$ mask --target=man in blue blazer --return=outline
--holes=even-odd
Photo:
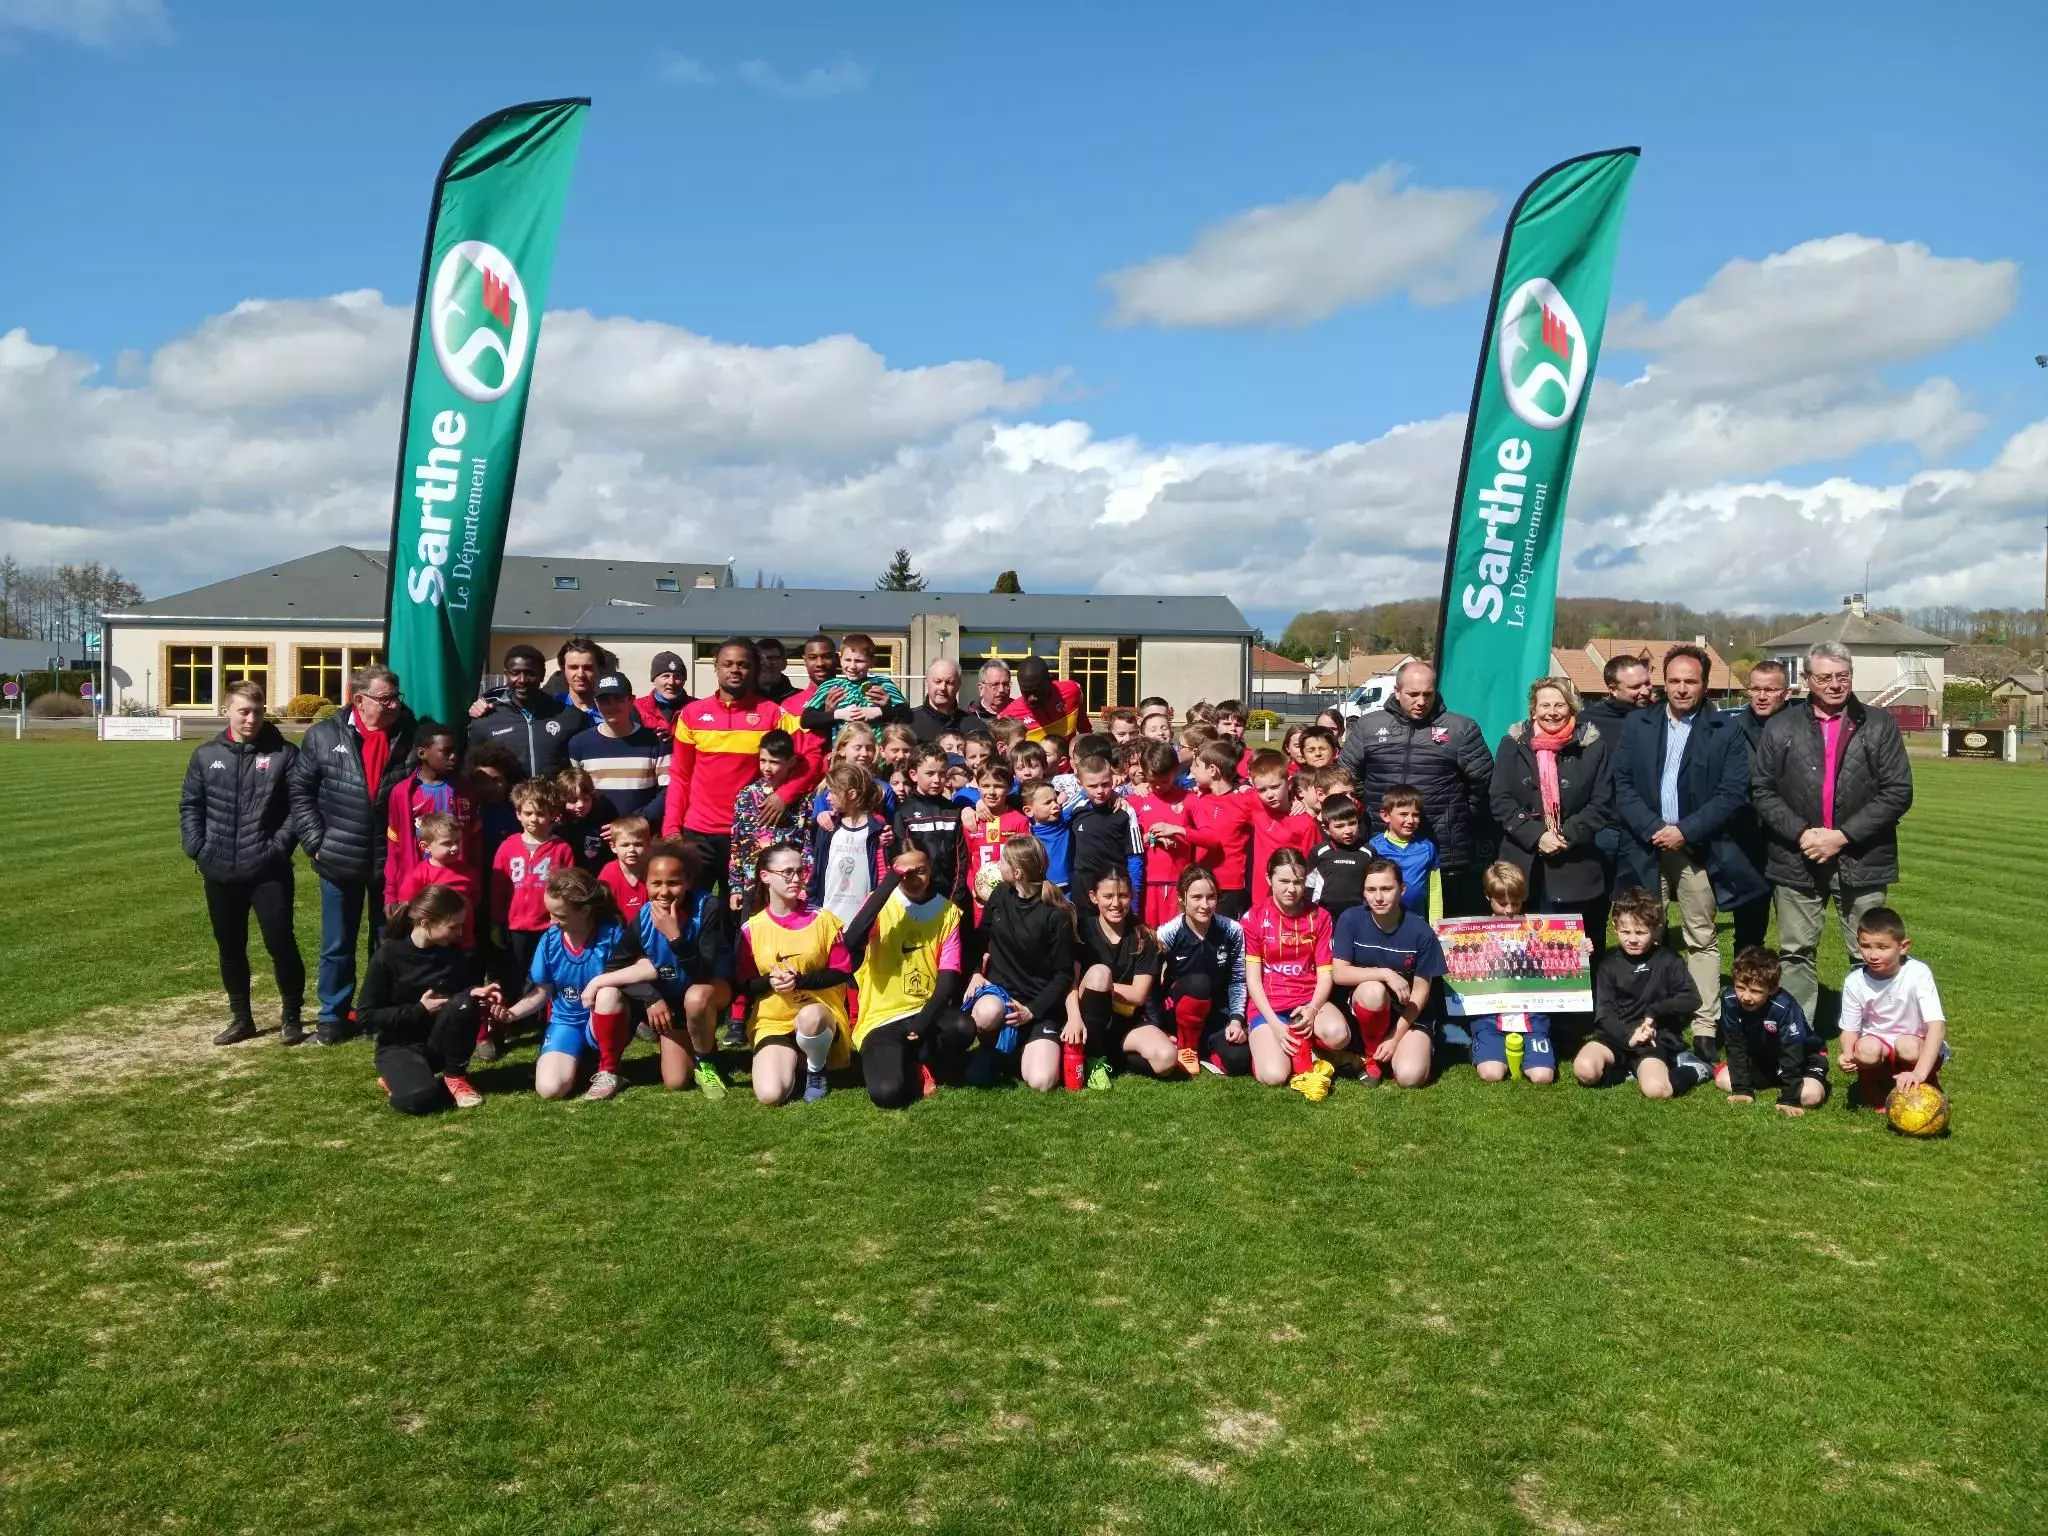
[[[1758,898],[1768,888],[1740,845],[1741,817],[1749,801],[1748,745],[1739,717],[1704,708],[1708,658],[1697,645],[1676,645],[1663,658],[1664,705],[1636,712],[1624,723],[1613,761],[1615,805],[1624,829],[1619,854],[1621,883],[1639,885],[1678,903],[1683,956],[1702,1002],[1693,1024],[1693,1049],[1711,1063],[1716,1057],[1721,988],[1716,913]]]

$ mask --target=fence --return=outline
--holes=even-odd
[[[1259,692],[1252,695],[1249,704],[1252,709],[1269,711],[1290,719],[1310,720],[1322,709],[1335,707],[1344,695],[1334,690],[1304,692]]]

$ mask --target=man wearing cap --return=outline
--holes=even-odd
[[[551,778],[569,763],[568,747],[573,735],[586,727],[580,712],[570,712],[559,699],[542,690],[546,664],[541,651],[529,644],[517,644],[507,649],[504,660],[506,686],[479,699],[470,712],[469,737],[472,744],[493,743],[509,750],[527,776]]]
[[[611,816],[645,815],[647,806],[667,784],[670,749],[659,733],[644,723],[637,710],[631,684],[621,673],[607,672],[594,679],[593,702],[601,722],[575,735],[568,746],[569,760],[589,773],[602,804],[608,804]]]
[[[664,650],[653,658],[651,673],[651,691],[637,701],[636,707],[641,722],[655,731],[665,743],[672,740],[674,719],[678,710],[690,700],[686,688],[687,668],[679,653]]]

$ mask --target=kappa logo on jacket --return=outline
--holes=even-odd
[[[349,748],[345,742],[338,742],[330,749],[334,753],[346,756],[349,752]]]
[[[208,763],[208,771],[218,771],[225,770],[228,766],[227,761],[217,758]]]

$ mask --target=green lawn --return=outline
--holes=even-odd
[[[0,1530],[254,1532],[900,1531],[985,1532],[2040,1532],[2048,1518],[2040,938],[2048,773],[1988,765],[1922,763],[1898,898],[1952,1014],[1954,1135],[1916,1144],[1834,1104],[1801,1122],[1706,1095],[1654,1106],[1625,1091],[1481,1087],[1463,1065],[1421,1094],[1341,1085],[1322,1107],[1242,1082],[1122,1083],[1108,1096],[953,1091],[901,1115],[876,1113],[857,1090],[781,1111],[661,1093],[636,1046],[636,1087],[612,1105],[542,1105],[523,1089],[532,1053],[479,1073],[485,1108],[421,1123],[383,1108],[364,1047],[208,1049],[220,1008],[196,879],[175,851],[175,799],[186,748],[32,741],[0,751]],[[302,941],[314,947],[314,904],[302,886]]]

